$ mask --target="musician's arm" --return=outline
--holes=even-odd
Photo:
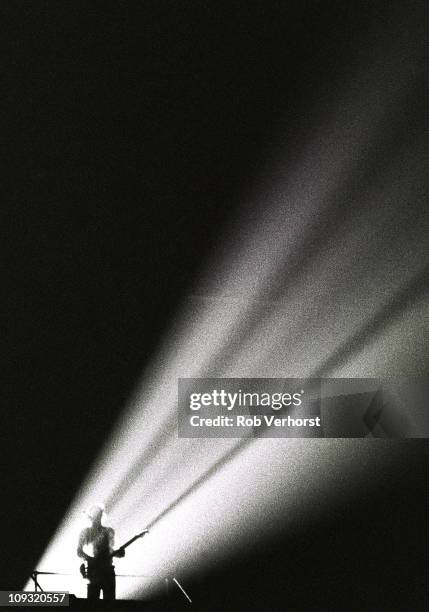
[[[86,554],[83,549],[84,544],[85,546],[86,540],[86,535],[85,530],[80,533],[79,538],[77,550],[77,555],[81,558],[87,561],[92,558],[91,556]]]
[[[121,558],[125,556],[125,549],[121,548],[115,550],[114,547],[115,534],[114,529],[110,528],[109,531],[109,543],[110,549],[112,552],[113,556],[117,557],[121,557]]]

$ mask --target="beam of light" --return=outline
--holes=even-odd
[[[415,152],[421,143],[392,135],[392,123],[397,122],[411,85],[413,49],[398,67],[395,45],[386,55],[385,40],[380,50],[348,86],[326,116],[314,118],[314,132],[292,167],[284,167],[281,158],[272,160],[248,194],[248,199],[189,296],[159,349],[158,356],[145,372],[118,424],[41,559],[36,569],[70,573],[74,576],[43,577],[43,587],[84,594],[84,585],[77,573],[76,540],[83,521],[82,511],[95,501],[104,501],[119,544],[150,524],[151,534],[128,550],[125,558],[117,562],[118,573],[142,576],[118,579],[118,597],[144,597],[161,589],[166,576],[182,579],[220,560],[243,551],[283,526],[298,529],[337,500],[351,494],[362,482],[371,487],[373,466],[389,461],[388,442],[369,447],[365,440],[217,439],[178,439],[177,434],[177,381],[178,377],[219,376],[381,376],[418,371],[427,346],[419,333],[421,319],[427,308],[427,275],[423,262],[427,248],[427,214],[419,202],[423,172]],[[398,148],[392,156],[392,141]]]

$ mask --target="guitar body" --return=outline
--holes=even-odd
[[[114,570],[114,567],[111,562],[111,557],[106,558],[92,558],[88,559],[86,563],[82,563],[80,567],[80,572],[83,578],[87,579],[91,582],[98,582],[102,581],[106,574]]]

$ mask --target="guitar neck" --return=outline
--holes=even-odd
[[[137,535],[135,536],[129,540],[124,544],[120,547],[120,549],[124,549],[126,548],[134,542],[141,537],[141,535]]]
[[[146,530],[136,535],[118,548],[117,550],[123,550],[129,546],[148,532],[148,530]],[[118,552],[116,551],[115,550],[112,554],[112,558],[114,556],[115,552]]]

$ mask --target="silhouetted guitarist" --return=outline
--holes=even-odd
[[[80,535],[77,551],[78,556],[85,560],[80,569],[82,576],[88,580],[88,600],[98,600],[102,589],[104,600],[115,600],[116,582],[114,567],[112,563],[113,557],[124,557],[125,549],[134,542],[148,533],[148,529],[143,530],[125,543],[118,549],[114,550],[114,529],[102,525],[103,507],[96,505],[91,508],[87,514],[91,521],[91,526],[83,530]],[[91,550],[92,555],[88,554],[84,548]]]
[[[86,567],[81,565],[81,573],[88,579],[87,594],[88,600],[98,600],[102,589],[104,600],[114,600],[116,591],[116,580],[113,562],[113,556],[122,557],[126,554],[123,547],[115,551],[114,548],[114,542],[115,532],[111,527],[107,527],[102,524],[103,510],[101,506],[95,505],[87,513],[91,522],[91,526],[82,530],[79,537],[77,552],[78,556],[86,561]],[[85,551],[84,548],[92,552],[92,556]]]

